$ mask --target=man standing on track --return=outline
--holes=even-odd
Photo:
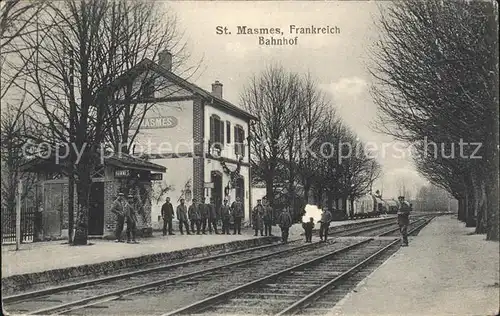
[[[174,212],[172,204],[170,202],[170,197],[167,197],[166,200],[161,209],[161,213],[163,220],[163,236],[167,236],[167,226],[168,228],[168,234],[171,235],[175,235],[172,231],[172,220],[174,216]]]
[[[195,228],[196,225],[196,234],[200,235],[201,233],[200,228],[201,230],[201,224],[200,205],[198,204],[196,199],[193,199],[192,204],[189,208],[188,211],[188,215],[190,222],[191,230],[194,234]]]
[[[233,202],[232,207],[232,213],[234,221],[234,235],[239,234],[237,235],[241,235],[241,223],[244,216],[243,204],[241,202],[239,197],[237,197],[235,202]]]
[[[401,246],[405,247],[408,246],[408,238],[407,233],[409,222],[409,217],[411,209],[410,204],[404,200],[404,196],[399,196],[398,198],[399,202],[398,211],[397,213],[398,217],[398,225],[400,230],[401,240]]]
[[[185,200],[184,199],[180,199],[180,203],[177,207],[176,214],[177,219],[179,222],[179,230],[182,236],[184,234],[183,231],[183,226],[184,226],[188,235],[191,235],[189,228],[188,221],[187,208],[185,204]]]
[[[120,192],[117,198],[113,203],[111,210],[111,212],[115,214],[116,216],[116,225],[115,234],[116,238],[115,242],[123,242],[122,238],[121,237],[125,220],[125,214],[126,210],[125,208],[127,203],[124,197],[124,193]]]
[[[263,208],[264,206],[264,212],[263,221],[265,232],[264,230],[264,235],[267,236],[273,236],[272,233],[273,212],[273,210],[266,198],[265,200],[264,198],[264,203]]]
[[[221,207],[220,214],[222,222],[222,234],[225,234],[230,235],[229,230],[229,226],[231,214],[231,210],[228,204],[228,200],[226,199],[224,199],[224,203]]]
[[[320,228],[320,240],[326,242],[327,240],[330,223],[332,219],[332,216],[330,212],[326,209],[324,209],[320,219],[319,223],[321,223]],[[318,206],[319,209],[322,206]]]
[[[289,229],[292,225],[292,220],[291,216],[289,212],[289,207],[285,207],[285,208],[280,215],[279,220],[278,222],[282,232],[282,239],[283,243],[287,243],[289,233]]]
[[[255,231],[254,236],[258,236],[258,233],[260,229],[260,235],[263,236],[263,226],[264,208],[262,204],[261,203],[261,199],[257,200],[257,204],[254,208],[252,212],[252,223]]]

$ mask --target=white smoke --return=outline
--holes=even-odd
[[[302,222],[309,222],[311,217],[314,219],[314,223],[316,224],[321,218],[322,210],[320,209],[315,205],[307,204],[305,207],[306,214],[302,217]]]

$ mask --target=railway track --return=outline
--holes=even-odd
[[[229,274],[248,273],[256,263],[265,261],[270,262],[274,261],[280,262],[284,256],[288,257],[286,261],[288,264],[304,262],[306,256],[316,256],[331,248],[331,244],[325,243],[302,244],[299,239],[286,244],[277,244],[256,247],[238,251],[167,265],[81,282],[11,296],[3,298],[4,308],[11,313],[20,313],[36,315],[61,314],[81,310],[108,302],[122,299],[126,296],[164,287],[191,284],[197,284],[206,280],[219,277],[223,278]],[[364,229],[373,232],[373,225],[380,228],[380,224],[365,225]],[[336,248],[346,244],[354,242],[352,240],[338,243]],[[260,273],[254,273],[255,278]],[[356,231],[361,231],[356,227]]]
[[[353,287],[365,277],[367,273],[359,273],[361,269],[377,266],[398,249],[399,239],[378,239],[371,237],[319,256],[306,262],[288,268],[199,301],[161,316],[167,316],[188,314],[219,315],[227,314],[232,315],[240,314],[257,315],[289,315],[301,312],[305,315],[314,314],[323,314],[328,311]],[[417,230],[426,225],[429,221],[414,221],[411,231]],[[326,295],[330,295],[322,301],[318,300]],[[328,308],[324,304],[329,304]]]

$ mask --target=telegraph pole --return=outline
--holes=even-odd
[[[16,210],[16,251],[19,250],[21,241],[21,205],[22,185],[22,180],[19,180],[18,187],[17,197]]]

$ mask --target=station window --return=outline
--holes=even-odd
[[[210,116],[210,143],[215,145],[213,146],[221,151],[222,147],[222,146],[224,142],[224,122],[220,120],[220,117],[214,114],[214,115]]]
[[[245,132],[242,126],[238,125],[237,124],[234,128],[234,143],[235,141],[234,151],[236,155],[245,156],[245,146],[244,142],[245,136]]]

